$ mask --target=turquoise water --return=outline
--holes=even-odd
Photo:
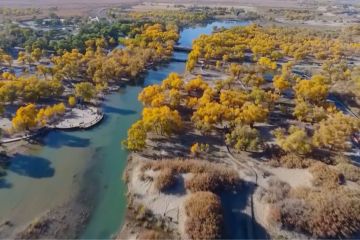
[[[126,208],[126,188],[122,179],[122,173],[126,165],[128,152],[122,148],[120,143],[126,136],[128,128],[140,117],[142,106],[137,100],[137,95],[145,85],[160,83],[171,72],[184,73],[185,63],[181,62],[170,62],[170,63],[148,72],[141,86],[128,86],[115,93],[108,95],[103,105],[105,116],[104,121],[94,128],[84,131],[75,131],[71,132],[53,131],[43,138],[40,144],[32,144],[27,154],[16,156],[8,171],[8,175],[0,184],[0,220],[10,219],[17,224],[24,224],[45,210],[56,206],[66,200],[75,188],[79,188],[77,179],[81,178],[85,167],[93,163],[88,173],[92,181],[87,184],[95,183],[99,186],[94,197],[96,204],[89,223],[81,238],[108,238],[117,231],[123,222]],[[181,32],[181,37],[178,45],[185,46],[191,46],[192,40],[196,38],[201,34],[210,34],[214,26],[221,27],[228,27],[247,24],[236,22],[215,22],[208,25],[185,29]],[[175,53],[175,58],[183,59],[187,56],[183,53]]]
[[[205,34],[210,34],[213,32],[214,28],[222,28],[220,27],[228,28],[236,26],[243,26],[248,24],[248,22],[244,21],[243,22],[235,21],[226,21],[222,22],[216,22],[210,23],[204,26],[197,26],[189,28],[184,29],[181,33],[179,41],[179,45],[185,47],[191,47],[192,45],[193,40],[199,37],[200,35]]]

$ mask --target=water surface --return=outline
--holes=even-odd
[[[17,224],[24,224],[34,218],[41,213],[66,201],[74,191],[79,188],[84,171],[91,163],[91,168],[87,173],[87,177],[95,182],[99,186],[97,194],[93,196],[96,203],[90,221],[81,238],[108,238],[118,230],[124,219],[126,207],[126,187],[121,177],[126,165],[128,152],[122,148],[120,143],[126,136],[128,128],[140,117],[142,106],[137,100],[137,96],[143,87],[150,84],[159,83],[171,72],[183,73],[185,68],[185,62],[170,62],[169,64],[159,67],[157,71],[151,69],[146,76],[144,82],[141,86],[128,86],[115,93],[108,95],[103,105],[105,116],[104,121],[94,128],[84,131],[65,132],[61,131],[53,131],[43,138],[40,144],[29,145],[30,149],[26,154],[19,154],[13,160],[5,179],[0,182],[0,222],[9,219]],[[183,29],[178,45],[190,47],[193,40],[201,34],[209,34],[215,26],[220,27],[228,27],[247,24],[243,22],[215,22],[205,26]],[[175,53],[173,58],[186,59],[187,55],[183,53]]]

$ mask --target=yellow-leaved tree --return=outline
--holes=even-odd
[[[171,110],[168,106],[161,106],[163,107],[145,108],[142,113],[144,127],[149,131],[153,131],[158,134],[168,136],[181,130],[183,126],[182,120],[179,113],[175,110]]]
[[[264,57],[260,57],[260,59],[259,59],[257,64],[260,66],[266,71],[270,70],[271,71],[276,69],[277,67],[277,66],[276,62],[272,61],[270,58]]]
[[[139,120],[131,126],[131,127],[128,131],[128,135],[126,140],[123,141],[123,144],[128,150],[133,151],[139,151],[143,150],[146,146],[147,132],[145,128],[144,124],[142,120]]]
[[[243,124],[247,124],[251,126],[251,127],[257,122],[265,122],[267,118],[269,111],[266,107],[264,107],[261,105],[250,103],[246,103],[241,109],[240,113],[237,117],[236,121]]]
[[[290,87],[290,83],[286,77],[286,75],[282,74],[280,75],[275,75],[273,79],[273,84],[276,91],[281,93]]]
[[[180,90],[182,89],[184,85],[184,81],[181,78],[177,73],[170,73],[167,78],[163,80],[162,84],[162,88],[167,89],[175,89]]]
[[[15,115],[13,119],[12,120],[12,126],[15,131],[29,130],[32,128],[36,127],[38,123],[37,120],[37,116],[38,110],[37,110],[35,105],[33,104],[28,104],[28,105],[21,107],[17,110]]]
[[[222,125],[223,121],[227,119],[227,116],[230,112],[225,106],[215,102],[210,102],[206,104],[202,106],[201,106],[194,112],[191,120],[194,122],[196,128],[197,128],[204,132],[212,130],[215,126],[219,124]]]
[[[307,134],[305,130],[295,126],[290,126],[290,127],[287,132],[286,130],[282,128],[278,128],[273,131],[274,136],[275,135],[276,139],[276,143],[286,152],[291,153],[295,153],[300,155],[304,155],[311,152],[312,150],[311,139]]]
[[[203,80],[203,79],[200,75],[195,78],[191,80],[186,84],[185,85],[185,90],[191,95],[198,96],[196,97],[202,96],[202,93],[209,87],[207,83]]]
[[[76,98],[77,97],[71,96],[68,98],[68,103],[70,107],[74,107],[75,106],[77,101]]]
[[[296,85],[294,88],[296,96],[299,99],[303,99],[303,100],[315,103],[319,103],[326,99],[327,95],[328,95],[329,87],[326,81],[325,77],[319,75],[315,75],[309,80],[300,80]]]
[[[157,85],[150,85],[152,86],[145,87],[139,95],[138,98],[139,101],[143,103],[144,106],[151,107],[159,107],[165,104],[165,99],[166,101],[165,95],[161,86]]]
[[[342,150],[346,149],[350,147],[350,138],[353,133],[359,130],[360,124],[359,120],[353,117],[345,115],[340,112],[336,112],[338,113],[330,114],[326,120],[322,120],[318,125],[315,130],[313,138],[313,143],[318,147],[322,147],[327,148],[333,150]]]

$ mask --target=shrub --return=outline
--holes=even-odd
[[[344,176],[346,180],[354,181],[355,182],[359,182],[360,178],[360,168],[352,164],[348,163],[341,163],[337,165],[337,170]]]
[[[68,99],[68,103],[70,107],[74,107],[75,106],[77,101],[75,97],[74,96],[70,96]]]
[[[360,208],[359,193],[354,195],[355,192],[345,191],[336,191],[334,192],[323,192],[318,194],[318,198],[314,198],[312,204],[312,215],[309,224],[309,232],[318,237],[337,237],[341,236],[348,237],[360,230]]]
[[[209,145],[207,144],[198,143],[194,143],[191,147],[190,149],[190,153],[194,156],[197,156],[201,154],[202,153],[207,153],[209,150]]]
[[[165,191],[172,187],[176,182],[176,177],[173,170],[169,168],[165,168],[165,169],[160,170],[160,174],[156,177],[154,184],[155,182],[155,187],[160,191]]]
[[[193,194],[186,200],[185,205],[185,210],[187,217],[185,224],[185,228],[187,233],[191,239],[212,239],[221,238],[221,233],[223,221],[222,209],[221,204],[220,198],[216,195],[212,193],[208,192],[198,192]]]
[[[156,240],[163,239],[163,238],[162,234],[158,231],[152,230],[145,230],[141,232],[140,233],[138,239],[143,240]]]
[[[282,226],[290,230],[295,230],[299,232],[302,232],[307,230],[308,224],[310,220],[311,214],[311,210],[310,206],[306,204],[307,203],[303,200],[297,199],[285,199],[287,200],[283,201],[279,204],[280,214],[280,219]]]
[[[141,168],[142,173],[151,168],[154,171],[162,171],[165,169],[169,169],[172,171],[172,175],[188,173],[192,173],[195,175],[191,179],[186,182],[186,188],[187,188],[194,192],[197,191],[214,191],[221,190],[220,186],[221,187],[229,188],[235,186],[239,185],[241,183],[241,179],[236,171],[225,166],[220,164],[209,163],[204,161],[194,160],[163,160],[159,161],[150,161],[143,164]],[[168,171],[167,176],[160,176],[165,179],[160,181],[165,181],[171,184],[170,174]]]
[[[261,141],[259,132],[256,129],[252,128],[248,125],[240,125],[235,128],[231,133],[227,134],[226,135],[226,144],[233,146],[236,150],[243,151],[252,150],[250,151],[255,151],[259,149]]]
[[[274,215],[273,219],[281,223],[285,228],[310,234],[315,237],[326,238],[330,238],[349,237],[360,230],[360,192],[338,187],[335,189],[323,189],[320,191],[307,188],[299,188],[291,192],[291,198],[286,199],[277,204],[276,208],[280,210],[280,216]]]
[[[288,130],[282,129],[283,128],[278,128],[273,131],[273,133],[276,139],[276,142],[279,146],[281,148],[286,152],[291,153],[295,153],[299,155],[305,155],[311,152],[312,150],[311,140],[306,131],[307,130],[294,126],[290,126]]]
[[[309,169],[313,176],[313,184],[318,187],[335,188],[342,184],[344,180],[344,176],[340,173],[326,165],[327,164],[320,163],[316,163]]]
[[[260,199],[268,203],[276,203],[284,199],[288,196],[289,193],[291,188],[289,184],[286,183],[274,178],[270,178],[268,182],[268,186],[267,190],[263,189],[261,190],[260,195]]]
[[[312,161],[312,160],[298,155],[294,153],[288,153],[278,158],[280,159],[273,160],[270,162],[271,166],[276,167],[283,167],[292,169],[295,168],[307,168],[311,165]]]
[[[187,180],[185,184],[186,188],[193,192],[202,191],[209,191],[214,192],[218,191],[222,189],[230,188],[233,186],[238,186],[240,183],[240,179],[238,175],[235,171],[220,171],[218,172],[214,171],[212,172],[195,174],[190,180]]]

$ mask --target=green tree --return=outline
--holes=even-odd
[[[311,139],[307,134],[305,130],[295,126],[290,126],[290,127],[287,132],[284,128],[279,128],[273,131],[273,135],[274,134],[276,138],[276,142],[285,152],[294,153],[301,155],[304,155],[311,152],[312,150]]]
[[[313,140],[314,145],[321,147],[327,148],[333,150],[342,150],[346,149],[350,147],[349,142],[351,136],[354,132],[358,131],[359,127],[360,127],[359,120],[354,118],[350,116],[345,115],[340,112],[333,114],[329,115],[327,119],[320,122],[316,128],[314,133]]]
[[[259,132],[254,128],[252,128],[248,125],[239,125],[228,134],[226,134],[226,144],[232,146],[237,150],[243,151],[252,150],[258,150],[260,146],[261,143],[260,136]]]
[[[91,99],[93,99],[96,93],[94,85],[88,82],[82,82],[75,85],[75,95],[80,98],[87,102],[91,101]]]

